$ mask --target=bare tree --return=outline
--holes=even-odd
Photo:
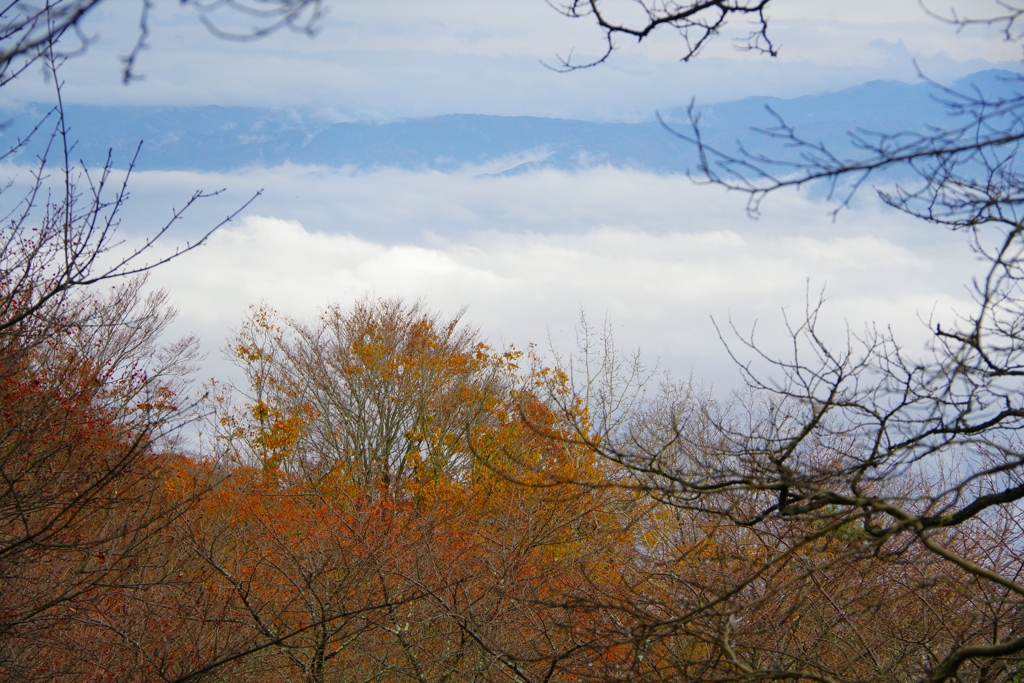
[[[771,39],[769,9],[778,0],[548,0],[551,6],[566,17],[593,22],[603,36],[604,50],[598,57],[582,61],[574,59],[572,54],[558,58],[562,69],[567,70],[592,67],[607,61],[617,49],[616,38],[634,39],[639,43],[660,30],[674,30],[682,40],[681,60],[686,62],[696,57],[705,46],[734,22],[747,22],[747,32],[734,41],[736,47],[776,56],[778,49]],[[981,9],[976,2],[967,13],[960,13],[954,8],[938,10],[929,7],[936,4],[927,0],[918,0],[924,11],[934,18],[961,28],[980,25],[997,27],[1007,40],[1016,41],[1024,35],[1021,28],[1024,12],[1018,0],[991,0]]]
[[[602,32],[604,39],[604,51],[600,56],[586,61],[574,60],[572,54],[565,58],[559,57],[562,69],[569,70],[590,67],[605,62],[616,49],[615,39],[620,36],[642,41],[659,29],[674,29],[682,39],[684,46],[682,60],[687,61],[695,57],[707,43],[723,30],[730,21],[742,17],[753,22],[754,28],[736,44],[740,47],[776,55],[776,48],[769,38],[769,26],[766,11],[772,0],[689,0],[682,2],[675,0],[640,0],[612,2],[605,0],[568,0],[564,2],[550,3],[554,8],[567,17],[594,21]]]
[[[170,255],[150,258],[154,246],[174,228],[189,207],[202,199],[219,194],[197,191],[138,247],[126,250],[116,233],[134,163],[130,164],[124,178],[113,187],[113,168],[110,160],[97,172],[79,168],[73,162],[58,89],[58,104],[53,113],[55,124],[49,135],[49,142],[34,171],[29,189],[7,206],[4,224],[0,228],[0,334],[18,336],[23,340],[47,335],[68,297],[77,289],[104,282],[142,274],[202,244],[215,230],[229,222],[247,206],[248,202],[196,240],[181,246]],[[57,183],[50,184],[55,158]],[[9,185],[1,194],[11,195],[13,188]]]
[[[963,233],[986,269],[970,286],[975,304],[953,325],[929,324],[933,334],[927,354],[909,352],[887,329],[868,328],[837,349],[817,332],[821,302],[810,301],[805,316],[790,324],[791,353],[781,358],[763,353],[752,335],[724,334],[749,390],[725,404],[693,394],[650,404],[634,418],[632,433],[590,442],[592,448],[633,472],[631,484],[676,513],[680,525],[627,590],[599,604],[622,614],[620,630],[607,636],[633,650],[632,678],[655,680],[851,680],[1016,681],[1024,664],[1021,502],[1024,497],[1024,215],[1024,180],[1017,154],[1024,135],[1024,78],[1008,76],[1009,96],[934,86],[950,117],[943,124],[897,133],[850,132],[851,151],[839,152],[808,138],[777,115],[760,131],[775,153],[714,148],[705,141],[695,108],[688,129],[672,131],[696,145],[700,158],[696,179],[748,194],[750,213],[757,214],[764,197],[782,188],[824,183],[839,212],[871,181],[887,205],[937,227]],[[766,16],[767,3],[641,3],[639,24],[617,23],[601,2],[573,2],[560,7],[568,16],[592,18],[607,36],[607,60],[618,34],[642,39],[661,26],[675,27],[684,37],[683,59],[691,59],[731,16],[753,13],[760,23],[750,46],[772,52]],[[960,27],[982,24],[998,27],[1006,40],[1019,41],[1023,9],[1018,2],[996,2],[987,14],[930,13]],[[575,596],[566,605],[596,603]]]
[[[176,429],[193,417],[182,384],[196,355],[194,338],[167,345],[160,338],[174,314],[162,294],[143,294],[144,276],[150,270],[202,244],[214,230],[231,220],[244,206],[196,240],[182,245],[169,255],[156,255],[155,245],[164,242],[192,204],[215,193],[197,192],[136,247],[127,246],[116,234],[135,160],[118,181],[111,159],[100,169],[80,168],[74,161],[62,101],[58,66],[66,55],[88,42],[80,34],[80,20],[99,4],[98,0],[55,1],[38,6],[15,2],[0,11],[0,87],[40,60],[52,76],[57,100],[54,110],[30,133],[47,141],[22,195],[12,177],[0,191],[0,420],[0,662],[3,677],[19,680],[93,679],[101,660],[72,645],[86,633],[124,648],[132,643],[108,614],[134,602],[145,603],[148,592],[173,582],[174,562],[160,541],[165,528],[210,487],[208,480],[183,493],[170,494],[174,457],[168,454]],[[298,25],[301,13],[318,6],[313,2],[230,3],[230,8],[258,9],[253,37],[284,25]],[[150,2],[143,0],[139,43],[125,64],[126,76],[145,40]],[[128,665],[112,670],[121,681],[139,672]],[[22,139],[1,155],[5,160],[28,142]],[[196,5],[201,12],[214,11],[219,4]],[[96,291],[101,283],[115,286],[105,292]],[[68,36],[79,33],[77,48]]]
[[[92,39],[82,27],[83,20],[105,0],[45,0],[41,3],[10,2],[0,9],[0,87],[19,75],[32,64],[50,53],[59,45],[58,54],[66,56],[86,50]],[[283,28],[310,34],[314,32],[323,11],[323,0],[184,0],[183,4],[195,10],[199,19],[213,35],[223,38],[244,40],[259,38]],[[138,57],[146,47],[150,32],[150,12],[155,4],[154,0],[137,0],[139,16],[137,40],[129,54],[122,58],[123,78],[126,83],[136,77],[134,70]],[[240,17],[249,22],[240,28],[229,27]]]

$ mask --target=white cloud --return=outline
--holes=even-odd
[[[877,78],[916,79],[914,58],[927,75],[943,81],[995,65],[1017,69],[1021,46],[1001,40],[994,29],[971,29],[958,34],[951,27],[926,16],[916,3],[873,0],[851,3],[810,0],[775,0],[771,6],[772,34],[781,51],[778,60],[734,50],[730,37],[748,30],[738,22],[690,64],[679,64],[681,44],[673,31],[660,32],[638,45],[622,38],[620,53],[599,68],[561,75],[545,68],[540,62],[557,63],[556,54],[599,54],[601,34],[587,20],[573,21],[561,17],[542,0],[486,2],[463,0],[348,0],[334,4],[318,35],[311,39],[285,32],[251,43],[224,42],[207,35],[188,8],[165,3],[154,8],[151,47],[140,55],[139,69],[146,79],[126,87],[119,84],[120,58],[130,50],[137,34],[138,6],[134,0],[107,0],[85,29],[97,38],[86,55],[71,60],[64,69],[67,101],[103,104],[204,104],[323,108],[345,118],[391,118],[453,113],[550,116],[599,120],[650,120],[655,110],[684,105],[695,95],[701,102],[725,101],[751,95],[793,96],[835,90]],[[4,99],[51,99],[51,87],[30,76],[4,87]],[[899,50],[879,49],[879,40]]]
[[[469,306],[467,318],[494,342],[545,343],[549,327],[558,341],[566,343],[580,307],[595,317],[610,315],[625,346],[640,345],[679,374],[694,373],[721,386],[737,380],[710,320],[735,321],[741,330],[757,322],[765,344],[775,349],[783,339],[781,310],[802,311],[807,293],[827,289],[824,331],[834,339],[843,338],[846,321],[857,331],[869,322],[893,326],[912,350],[921,348],[927,333],[917,320],[934,312],[944,319],[967,298],[962,288],[975,264],[958,238],[886,212],[870,203],[845,213],[832,225],[824,205],[797,194],[776,196],[759,222],[745,217],[739,198],[689,184],[684,178],[602,168],[576,173],[548,171],[501,178],[383,170],[366,174],[293,168],[249,171],[242,181],[259,180],[281,193],[257,209],[274,217],[252,215],[214,235],[208,245],[155,272],[154,284],[167,287],[182,311],[181,328],[199,330],[214,349],[251,304],[264,298],[281,311],[304,317],[331,302],[346,303],[366,294],[425,300],[429,306],[450,312]],[[154,205],[148,187],[231,181],[226,177],[143,173],[134,189],[144,208]],[[293,219],[314,196],[326,198],[319,211],[345,214],[335,225]]]

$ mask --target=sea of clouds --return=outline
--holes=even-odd
[[[834,204],[808,193],[791,192],[770,197],[757,220],[747,215],[744,196],[693,183],[684,177],[602,167],[573,172],[546,170],[501,177],[475,166],[455,173],[282,167],[225,174],[142,172],[132,178],[132,197],[121,226],[129,247],[157,225],[194,190],[230,187],[231,191],[201,203],[161,246],[166,251],[221,219],[258,188],[264,193],[239,217],[214,233],[205,245],[154,271],[150,284],[167,289],[180,312],[177,330],[199,332],[209,353],[205,376],[228,372],[218,350],[252,305],[263,301],[284,314],[308,318],[329,304],[346,305],[365,295],[419,300],[447,315],[465,309],[464,319],[494,345],[570,349],[581,310],[593,322],[610,319],[620,348],[642,347],[647,363],[727,389],[740,385],[739,375],[718,332],[733,343],[756,328],[757,343],[772,354],[787,353],[786,322],[800,322],[808,303],[826,297],[820,331],[837,346],[871,326],[890,327],[910,352],[924,352],[931,324],[951,321],[956,310],[969,310],[968,283],[979,266],[962,237],[902,216],[879,204],[868,189],[833,221]]]

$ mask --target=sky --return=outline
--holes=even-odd
[[[640,45],[621,38],[616,55],[600,67],[563,75],[544,67],[571,53],[581,58],[599,53],[602,35],[586,20],[569,20],[556,12],[543,0],[329,0],[314,37],[282,31],[256,42],[217,41],[198,23],[195,12],[178,2],[157,2],[151,12],[149,48],[139,56],[137,72],[143,79],[125,87],[120,82],[120,58],[129,53],[138,35],[140,0],[105,0],[82,27],[90,42],[88,52],[71,60],[63,71],[67,101],[113,104],[229,105],[320,108],[342,119],[388,119],[455,113],[546,116],[592,120],[651,120],[656,109],[684,105],[694,96],[704,104],[756,95],[787,97],[836,90],[877,78],[915,80],[917,66],[930,77],[943,82],[996,64],[1015,69],[1021,57],[1020,45],[1003,41],[991,30],[963,30],[927,17],[916,0],[775,0],[769,9],[771,36],[780,49],[777,59],[735,49],[734,39],[749,32],[749,25],[734,23],[693,61],[680,65],[681,43],[673,32],[657,33]],[[38,78],[26,78],[4,89],[2,99],[48,99],[50,88]],[[959,0],[958,14],[981,15],[995,4],[987,0]],[[249,25],[232,15],[213,16],[220,26],[242,30]],[[934,12],[948,14],[950,0],[928,0]],[[629,10],[632,0],[610,0],[610,10]]]
[[[785,352],[785,324],[824,292],[826,334],[840,344],[869,325],[892,326],[911,350],[924,348],[928,320],[948,320],[969,300],[965,286],[977,264],[960,239],[881,208],[867,191],[833,222],[827,202],[803,192],[771,197],[758,221],[746,215],[743,198],[674,177],[600,166],[575,172],[541,171],[504,178],[483,177],[478,167],[447,173],[380,168],[369,171],[285,166],[219,174],[138,170],[123,228],[129,245],[198,188],[227,190],[192,213],[184,238],[231,212],[259,188],[265,192],[239,219],[214,235],[208,245],[153,273],[152,285],[167,288],[180,311],[179,329],[199,331],[211,356],[204,373],[222,372],[217,347],[250,305],[262,299],[288,315],[313,315],[322,306],[370,295],[422,298],[429,307],[450,313],[467,307],[465,318],[493,343],[569,347],[580,310],[591,320],[611,319],[621,347],[642,346],[649,363],[723,387],[737,386],[738,376],[718,332],[736,344],[730,323],[743,335],[754,329],[764,348]],[[915,0],[774,0],[769,18],[778,58],[737,51],[730,40],[748,29],[720,36],[695,60],[681,64],[679,38],[665,32],[640,45],[625,42],[606,64],[566,74],[549,69],[563,54],[592,55],[600,48],[600,34],[584,20],[566,20],[542,0],[351,0],[331,2],[313,37],[283,31],[253,42],[223,41],[209,35],[189,8],[174,2],[157,2],[151,16],[151,38],[136,67],[143,79],[122,85],[119,59],[133,47],[140,3],[135,0],[106,0],[83,27],[91,45],[62,68],[64,101],[108,105],[246,106],[314,110],[333,120],[388,120],[452,113],[542,116],[604,121],[650,121],[658,109],[761,95],[789,97],[833,91],[875,79],[917,80],[919,71],[942,83],[985,68],[1021,69],[1021,47],[988,28],[956,29],[925,14]],[[53,86],[33,72],[0,90],[0,102],[47,101]],[[955,5],[959,14],[984,13],[993,3],[975,0]],[[949,1],[929,8],[948,15]]]

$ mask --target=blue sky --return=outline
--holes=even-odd
[[[834,90],[878,78],[914,80],[914,60],[933,79],[948,80],[995,65],[1015,68],[1021,56],[1019,45],[999,40],[993,30],[975,29],[960,32],[926,16],[916,0],[776,0],[770,11],[772,37],[781,48],[777,59],[736,50],[731,39],[749,31],[741,22],[712,42],[696,61],[680,65],[681,44],[672,32],[657,33],[639,46],[622,38],[620,51],[602,67],[561,75],[543,67],[571,51],[582,57],[599,51],[601,34],[584,20],[564,19],[543,0],[355,0],[331,2],[314,38],[284,32],[250,43],[218,41],[205,32],[190,9],[174,2],[157,3],[152,13],[150,48],[140,56],[139,71],[146,79],[126,87],[119,82],[119,58],[130,51],[136,36],[139,4],[136,0],[107,0],[83,27],[93,41],[87,54],[76,58],[65,68],[66,97],[73,102],[152,104],[205,104],[321,108],[341,118],[386,119],[449,113],[518,114],[599,120],[649,120],[656,109],[686,104],[693,96],[705,104],[759,94],[786,97]],[[48,88],[35,77],[4,89],[3,98],[48,99]],[[989,0],[960,1],[960,12],[983,11]]]
[[[964,286],[975,263],[960,239],[880,208],[866,192],[861,203],[832,222],[825,202],[796,192],[771,198],[758,222],[746,217],[743,198],[691,184],[686,178],[599,167],[572,172],[547,170],[506,178],[486,178],[474,167],[451,173],[382,169],[363,171],[287,166],[225,174],[148,171],[137,172],[125,234],[131,236],[198,188],[229,190],[197,212],[198,223],[225,215],[257,188],[266,193],[237,223],[216,234],[209,245],[154,273],[153,284],[168,288],[181,311],[180,330],[199,330],[212,354],[208,372],[220,372],[215,349],[249,304],[263,299],[284,312],[308,316],[329,302],[345,303],[366,294],[399,295],[448,312],[468,306],[467,318],[495,343],[569,345],[580,309],[594,321],[609,315],[623,346],[639,345],[676,373],[732,387],[738,380],[711,321],[748,330],[756,323],[765,346],[782,349],[785,311],[799,316],[808,293],[827,292],[827,333],[839,341],[866,324],[892,325],[910,348],[921,348],[928,334],[920,319],[948,319],[968,299]],[[249,44],[214,40],[179,3],[159,3],[153,15],[151,47],[138,62],[143,81],[120,84],[119,58],[131,49],[138,8],[133,0],[109,0],[84,28],[95,39],[86,54],[72,59],[62,71],[67,101],[98,104],[229,105],[314,109],[331,118],[384,120],[448,113],[545,116],[620,121],[650,120],[656,110],[697,100],[708,104],[757,94],[787,97],[831,91],[879,78],[914,81],[917,68],[943,83],[988,67],[1020,69],[1021,47],[984,28],[960,31],[926,16],[915,0],[777,0],[771,13],[773,37],[782,48],[777,59],[736,51],[725,34],[692,63],[679,64],[679,43],[668,33],[639,46],[627,44],[602,67],[557,74],[541,65],[571,50],[583,55],[596,51],[600,37],[587,23],[563,19],[542,0],[353,0],[332,3],[314,39],[283,32]],[[5,100],[48,100],[50,86],[33,73],[0,92]],[[988,3],[980,0],[960,4],[959,10],[983,11]],[[374,239],[375,231],[406,234],[405,239]]]

